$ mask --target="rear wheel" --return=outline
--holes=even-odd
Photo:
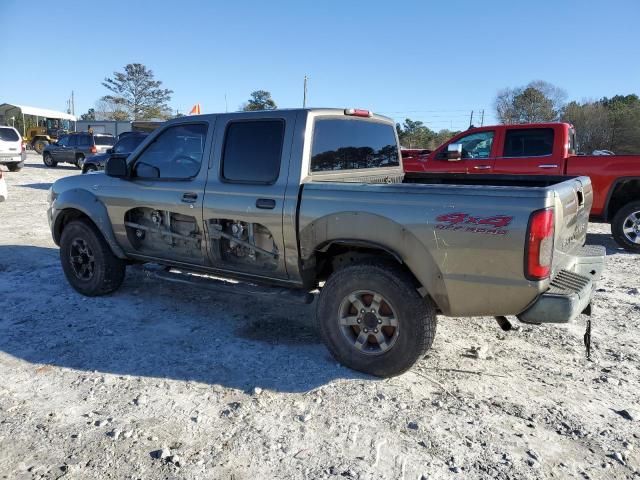
[[[640,252],[640,201],[635,201],[627,204],[618,211],[611,222],[611,226],[612,234],[617,243],[625,249],[634,252]]]
[[[87,164],[85,162],[84,166],[83,164],[82,173],[85,173],[97,171],[96,165],[91,163]]]
[[[437,320],[434,306],[429,298],[422,298],[418,293],[411,277],[397,266],[385,263],[371,263],[348,266],[332,274],[321,291],[318,304],[317,319],[321,336],[331,353],[339,362],[352,369],[383,377],[398,375],[412,367],[432,345],[436,330]]]
[[[43,154],[42,153],[45,147],[49,144],[47,141],[43,140],[37,140],[33,145],[34,150],[39,154]]]
[[[48,167],[49,167],[53,168],[57,166],[57,162],[55,161],[50,153],[45,153],[43,156],[43,163]]]
[[[23,163],[10,163],[12,164],[7,164],[7,167],[10,172],[16,172],[21,170],[23,166]]]
[[[63,270],[66,277],[71,286],[80,293],[87,296],[96,296],[108,294],[118,289],[124,280],[126,265],[124,261],[115,256],[101,234],[94,225],[85,220],[76,220],[68,224],[63,230],[60,242],[60,257]]]
[[[82,170],[85,160],[85,159],[84,155],[80,154],[79,153],[76,157],[76,159],[75,163],[76,167]]]

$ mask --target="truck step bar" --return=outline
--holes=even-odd
[[[218,292],[218,293],[251,296],[257,296],[273,299],[277,301],[286,301],[296,303],[308,304],[312,303],[315,298],[316,294],[302,290],[296,290],[282,287],[272,286],[265,286],[229,279],[225,279],[204,274],[185,272],[175,268],[162,266],[155,264],[144,264],[140,268],[147,276],[172,282],[186,284]]]

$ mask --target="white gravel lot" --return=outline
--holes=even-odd
[[[163,478],[260,479],[306,479],[329,478],[370,479],[519,479],[556,478],[611,479],[640,477],[640,379],[638,341],[640,330],[640,256],[617,249],[606,225],[590,224],[589,243],[605,245],[609,255],[606,271],[599,285],[594,312],[594,361],[586,361],[582,341],[585,318],[570,326],[525,326],[504,334],[492,318],[441,318],[433,350],[413,369],[400,377],[382,381],[338,366],[319,341],[314,325],[314,306],[277,305],[239,296],[220,298],[210,291],[151,279],[131,269],[122,288],[111,296],[89,299],[78,294],[65,282],[45,217],[47,188],[58,178],[80,173],[71,165],[46,170],[39,157],[31,153],[22,172],[6,174],[10,199],[0,205],[0,478],[147,479]],[[467,352],[476,346],[488,346],[487,358],[477,359]]]

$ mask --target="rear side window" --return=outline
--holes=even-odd
[[[120,139],[114,147],[114,153],[131,153],[142,141],[146,137],[139,135],[128,135]]]
[[[322,172],[399,166],[399,157],[394,129],[392,125],[369,121],[348,119],[332,119],[317,119],[314,126],[311,162],[311,172]]]
[[[512,129],[507,131],[505,140],[504,157],[528,157],[550,155],[552,154],[554,139],[554,130],[551,128],[540,128],[538,129]]]
[[[70,136],[68,141],[67,146],[72,147],[77,147],[79,141],[78,136],[73,135],[75,136]]]
[[[91,145],[91,137],[88,135],[80,135],[76,137],[77,139],[77,146],[80,147],[87,147]]]
[[[94,136],[95,145],[107,145],[112,146],[115,142],[115,138],[111,136],[105,135],[101,136]]]
[[[224,179],[232,182],[261,183],[269,184],[275,182],[279,176],[285,124],[283,120],[263,120],[255,121],[230,122],[226,131],[222,164],[222,175]]]
[[[11,128],[0,128],[0,140],[4,141],[11,142],[19,141],[20,139],[19,135],[16,132],[16,131]]]

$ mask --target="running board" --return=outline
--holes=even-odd
[[[142,271],[148,276],[176,283],[186,284],[215,291],[219,293],[249,296],[259,296],[276,300],[287,301],[297,303],[308,304],[312,303],[316,295],[307,291],[274,286],[265,286],[234,280],[215,277],[205,274],[183,272],[178,269],[154,264],[145,264],[141,266]]]

